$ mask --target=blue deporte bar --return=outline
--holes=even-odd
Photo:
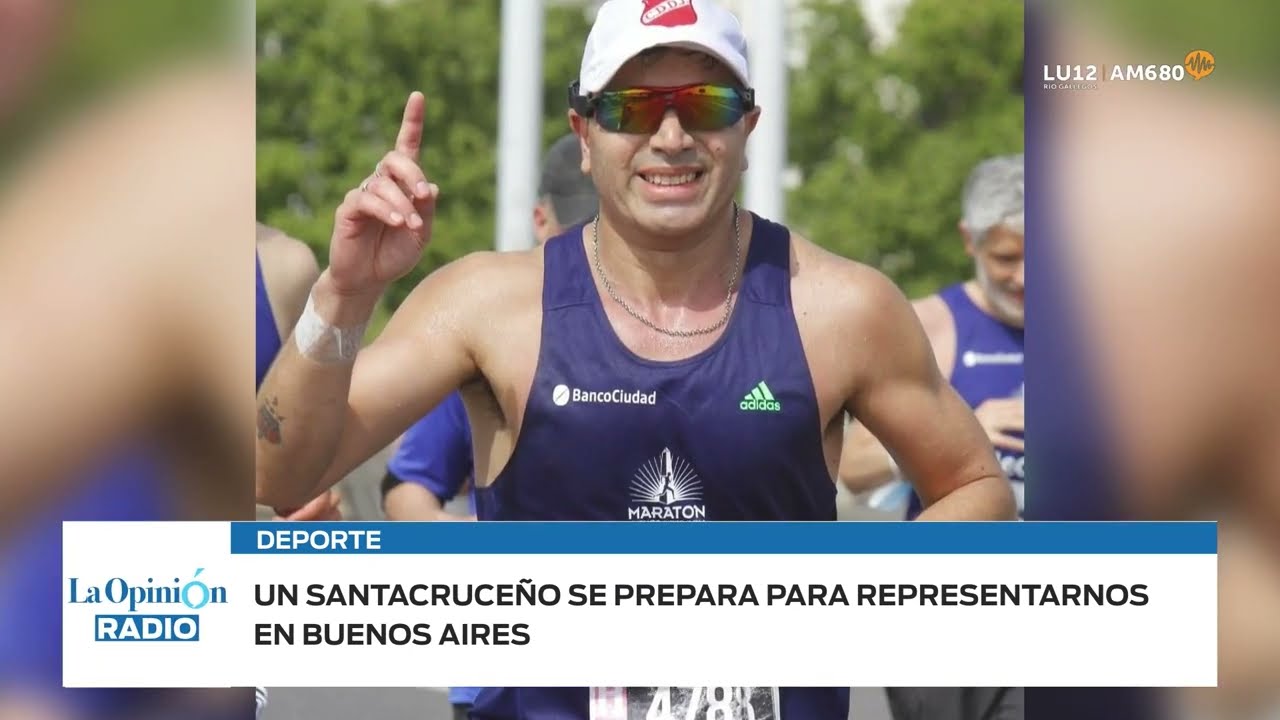
[[[1164,555],[1217,553],[1217,524],[1212,522],[919,522],[697,522],[693,523],[591,522],[448,523],[368,522],[232,522],[230,542],[232,554],[563,554],[586,555],[639,554],[1007,554],[1011,555],[1110,554]]]

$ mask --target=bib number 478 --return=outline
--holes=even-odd
[[[641,717],[628,712],[629,720],[778,720],[776,709],[776,698],[773,688],[735,687],[660,687],[629,690],[628,694],[632,700],[644,699],[647,709]],[[643,698],[643,694],[651,694],[650,698]]]

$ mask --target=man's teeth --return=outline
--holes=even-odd
[[[658,185],[679,185],[693,182],[697,177],[699,173],[688,173],[680,175],[649,175],[641,176],[648,182]]]

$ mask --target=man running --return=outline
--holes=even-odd
[[[410,521],[475,520],[474,493],[469,493],[470,511],[464,518],[446,512],[445,505],[472,481],[474,465],[470,427],[461,395],[455,392],[406,432],[388,467],[382,485],[384,510],[388,519]],[[532,215],[535,240],[539,245],[570,227],[586,221],[597,212],[598,205],[594,186],[581,169],[582,157],[577,136],[568,133],[553,144],[544,160],[538,196]],[[465,720],[481,688],[475,687],[453,687],[448,691],[455,719]]]
[[[851,412],[883,440],[918,483],[928,519],[1012,519],[1014,500],[980,424],[939,373],[920,324],[897,288],[879,272],[824,251],[785,228],[737,207],[734,198],[746,162],[745,145],[760,113],[749,85],[746,44],[736,17],[708,0],[647,6],[630,0],[602,4],[586,44],[581,74],[571,91],[569,118],[601,201],[595,220],[523,253],[476,253],[444,267],[417,286],[375,342],[361,350],[358,339],[384,286],[413,268],[428,240],[439,191],[418,166],[424,98],[411,93],[395,148],[338,207],[328,266],[314,288],[306,312],[259,393],[259,407],[275,432],[258,439],[257,476],[259,499],[276,506],[301,502],[332,485],[459,387],[473,428],[478,515],[493,520],[624,520],[629,518],[735,520],[835,520],[835,472],[844,414]],[[488,688],[478,698],[471,717],[593,717],[587,688]],[[848,711],[848,688],[783,688],[775,700],[786,718],[844,718]],[[664,448],[670,451],[681,499],[662,504],[642,489]]]
[[[974,258],[975,278],[950,286],[913,304],[927,335],[942,373],[972,408],[995,448],[1003,470],[1013,484],[1020,513],[1024,506],[1023,427],[1024,241],[1024,164],[1022,154],[990,158],[975,166],[964,188],[959,228],[967,253]],[[889,484],[907,498],[906,518],[913,519],[923,511],[919,496],[910,492],[907,480],[899,477],[892,457],[864,424],[851,426],[840,464],[840,480],[854,492],[865,492]]]

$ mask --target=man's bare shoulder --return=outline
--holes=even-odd
[[[877,269],[830,252],[793,233],[792,252],[792,302],[796,320],[815,376],[826,378],[843,402],[877,379],[887,375],[925,377],[934,367],[926,339],[910,303],[893,281]]]
[[[445,265],[437,271],[451,282],[480,298],[492,301],[500,301],[505,298],[522,295],[541,288],[542,280],[543,253],[541,247],[528,250],[511,252],[483,251],[472,252]]]
[[[279,275],[284,278],[309,278],[308,287],[314,283],[320,272],[319,264],[314,252],[306,243],[289,235],[278,229],[258,223],[257,228],[257,239],[256,246],[269,286],[272,277]]]
[[[314,253],[305,242],[290,235],[278,228],[258,222],[256,226],[256,243],[259,253],[280,256],[283,260],[301,261],[304,255],[311,263],[315,265],[315,258]]]
[[[836,254],[818,246],[800,235],[792,233],[792,295],[797,317],[802,323],[814,316],[830,329],[857,336],[891,327],[900,321],[904,313],[911,313],[911,305],[896,284],[882,272],[870,266]]]
[[[406,300],[402,308],[406,312],[435,314],[443,311],[452,316],[478,318],[495,315],[528,307],[536,308],[541,293],[543,254],[540,247],[529,250],[509,252],[485,251],[472,252],[442,266],[423,279]]]

